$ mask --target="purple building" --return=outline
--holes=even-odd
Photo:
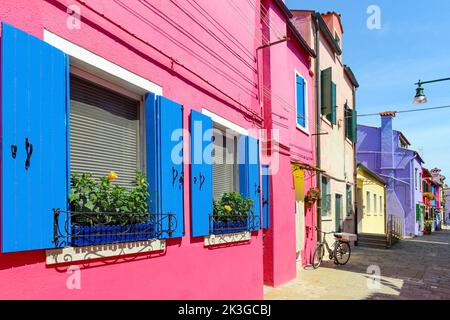
[[[377,173],[385,179],[387,183],[386,190],[386,207],[387,219],[391,215],[399,217],[403,224],[403,232],[404,236],[409,236],[420,235],[423,225],[423,218],[420,213],[420,209],[422,202],[421,181],[422,165],[424,162],[417,152],[409,149],[410,144],[406,137],[399,131],[393,130],[392,122],[396,114],[395,112],[385,112],[381,114],[381,128],[358,125],[357,158],[358,162]]]

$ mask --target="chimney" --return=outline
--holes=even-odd
[[[380,113],[381,119],[381,170],[390,170],[390,171],[394,169],[394,135],[392,123],[393,119],[396,115],[396,111],[389,111]],[[389,172],[389,175],[393,174],[393,172]]]

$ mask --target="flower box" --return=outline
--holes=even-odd
[[[72,230],[71,245],[75,247],[104,244],[141,241],[156,238],[156,224],[137,224],[135,225],[126,225],[122,226],[116,225],[111,225],[103,226],[105,225],[89,226],[78,226],[76,225],[72,226]]]
[[[213,230],[213,234],[226,234],[242,232],[248,231],[248,221],[244,221],[240,220],[242,221],[213,221],[213,227],[212,225]]]

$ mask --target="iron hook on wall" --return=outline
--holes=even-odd
[[[30,163],[31,157],[33,153],[33,145],[30,143],[28,138],[26,138],[25,145],[27,156],[25,163],[25,169],[28,170],[30,166]]]

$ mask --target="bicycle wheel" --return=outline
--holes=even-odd
[[[351,253],[351,249],[349,243],[341,241],[337,241],[335,245],[334,252],[334,257],[335,263],[339,265],[343,265],[347,264],[350,258]]]
[[[324,253],[324,248],[322,244],[318,244],[318,245],[314,252],[312,265],[314,269],[320,268],[319,267],[323,259]]]

